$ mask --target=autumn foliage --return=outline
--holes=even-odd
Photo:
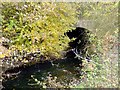
[[[21,2],[17,3],[13,2],[9,2],[5,3],[2,3],[2,10],[1,8],[2,16],[2,27],[3,37],[7,38],[10,40],[9,45],[9,49],[14,50],[18,50],[22,51],[33,52],[39,50],[40,50],[42,55],[46,56],[48,58],[51,56],[58,58],[62,57],[61,55],[61,51],[62,51],[67,47],[70,40],[64,33],[68,31],[69,30],[73,29],[73,26],[76,24],[77,20],[77,13],[75,3],[65,3],[41,2]]]

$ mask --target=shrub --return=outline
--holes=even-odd
[[[62,3],[44,2],[21,2],[17,3],[13,2],[5,2],[7,3],[2,3],[2,11],[1,9],[2,15],[2,27],[3,37],[8,38],[11,42],[8,44],[10,45],[9,49],[13,50],[17,50],[15,49],[22,51],[24,50],[28,52],[33,52],[39,49],[43,55],[47,57],[47,58],[54,57],[58,58],[62,57],[60,53],[67,47],[70,40],[69,39],[64,33],[71,29],[73,29],[73,27],[77,20],[77,13],[75,3]]]

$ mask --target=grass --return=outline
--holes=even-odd
[[[81,78],[83,78],[80,85],[79,85],[75,88],[118,88],[118,59],[117,38],[116,36],[112,35],[108,34],[110,35],[105,36],[103,40],[102,41],[102,45],[101,49],[102,53],[98,53],[98,55],[93,56],[93,61],[89,63],[85,63],[85,65],[83,69],[84,73],[85,72],[87,71],[86,75]]]

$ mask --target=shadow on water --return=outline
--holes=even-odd
[[[4,88],[10,88],[8,89],[17,88],[42,88],[43,86],[44,85],[37,82],[39,82],[46,83],[44,84],[48,87],[53,87],[55,86],[51,84],[53,83],[54,85],[54,76],[56,79],[55,83],[59,82],[59,86],[61,85],[66,86],[73,85],[71,84],[76,84],[80,81],[79,78],[80,80],[81,70],[81,66],[80,68],[81,61],[77,59],[61,59],[63,60],[52,61],[54,62],[48,61],[47,61],[43,63],[39,63],[35,65],[33,65],[29,67],[25,68],[22,70],[20,72],[17,76],[11,79],[5,80],[4,80],[2,84],[3,84]]]

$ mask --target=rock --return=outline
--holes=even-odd
[[[8,49],[3,46],[0,45],[0,55],[5,54],[8,52]]]

